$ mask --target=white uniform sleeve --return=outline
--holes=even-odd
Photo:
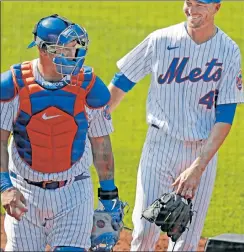
[[[17,95],[14,99],[8,102],[0,102],[1,109],[0,112],[0,128],[8,131],[12,131],[13,129],[13,124],[16,118],[18,111],[18,103],[19,99]]]
[[[153,33],[152,33],[148,36],[138,45],[126,55],[117,62],[117,65],[121,72],[131,81],[135,83],[139,82],[144,77],[151,72],[152,61],[153,49],[152,42],[153,44]]]
[[[217,104],[239,103],[244,103],[243,85],[242,81],[241,66],[241,56],[239,48],[238,47],[233,56],[233,60],[228,70],[224,74],[223,78],[220,83],[219,90],[218,98],[217,100]]]
[[[88,114],[89,126],[88,133],[89,137],[99,137],[108,135],[114,131],[112,123],[112,120],[109,120],[104,117],[103,112],[103,108],[97,110],[89,109],[91,108],[86,108],[87,116]]]

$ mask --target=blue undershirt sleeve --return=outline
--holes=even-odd
[[[129,91],[134,87],[136,83],[135,83],[131,81],[121,72],[117,73],[116,72],[111,82],[118,88],[125,92],[128,92]]]
[[[232,124],[234,117],[236,109],[237,104],[235,103],[232,103],[228,104],[221,104],[216,106],[216,119],[215,123],[221,122],[225,123]]]

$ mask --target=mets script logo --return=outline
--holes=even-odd
[[[236,78],[236,85],[239,91],[240,90],[242,89],[242,72],[241,69]]]
[[[164,83],[171,84],[173,80],[174,81],[178,83],[180,83],[184,82],[188,80],[192,82],[197,82],[201,80],[205,81],[203,82],[208,82],[212,81],[216,82],[220,80],[222,72],[222,67],[223,63],[217,63],[218,59],[213,59],[209,62],[206,63],[206,68],[204,69],[197,67],[191,70],[188,75],[184,76],[182,76],[184,70],[189,60],[189,57],[185,57],[182,59],[178,58],[174,58],[171,63],[166,73],[164,74],[159,75],[158,79],[158,83],[161,84],[166,84]]]

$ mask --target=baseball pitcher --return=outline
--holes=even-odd
[[[185,0],[183,9],[187,21],[169,27],[157,30],[148,35],[142,42],[116,63],[120,71],[116,73],[109,87],[111,94],[110,111],[114,110],[129,90],[146,75],[151,74],[151,79],[147,101],[147,122],[149,126],[141,157],[138,172],[135,206],[133,216],[134,231],[131,246],[131,251],[153,251],[160,234],[160,228],[171,237],[168,249],[171,252],[174,245],[174,251],[196,251],[203,227],[213,188],[216,174],[217,153],[229,132],[232,124],[237,104],[244,102],[243,93],[240,50],[238,46],[228,35],[215,25],[214,19],[221,7],[221,0]],[[184,209],[184,217],[171,209]],[[165,218],[167,212],[170,217]],[[145,218],[141,218],[143,213]],[[174,225],[178,221],[178,226]]]

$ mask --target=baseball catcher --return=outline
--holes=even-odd
[[[0,112],[1,147],[0,184],[1,203],[6,211],[5,218],[5,230],[7,238],[6,251],[44,251],[48,242],[51,251],[88,251],[91,246],[91,234],[93,223],[93,193],[92,182],[89,169],[93,161],[103,190],[114,190],[114,160],[110,138],[110,134],[113,130],[112,121],[108,112],[103,112],[110,98],[110,94],[106,85],[95,73],[92,67],[84,65],[89,43],[88,35],[85,28],[56,14],[42,18],[35,26],[33,32],[34,38],[27,48],[37,47],[39,58],[12,65],[8,71],[1,73]],[[8,150],[9,134],[13,136],[10,141]],[[91,150],[93,155],[91,160]]]
[[[168,194],[164,194],[158,199],[153,202],[147,209],[143,211],[142,216],[147,220],[152,223],[154,223],[158,226],[160,226],[162,231],[167,233],[168,237],[170,237],[173,242],[176,242],[181,235],[186,229],[189,222],[191,223],[192,218],[193,214],[192,208],[192,204],[191,200],[187,200],[173,192]]]
[[[93,226],[91,238],[91,251],[112,251],[113,247],[115,246],[119,239],[120,233],[124,226],[123,220],[124,214],[124,209],[127,204],[119,200],[117,187],[112,191],[105,191],[100,188],[98,190],[98,194],[99,200],[98,207],[95,211],[94,216]]]

